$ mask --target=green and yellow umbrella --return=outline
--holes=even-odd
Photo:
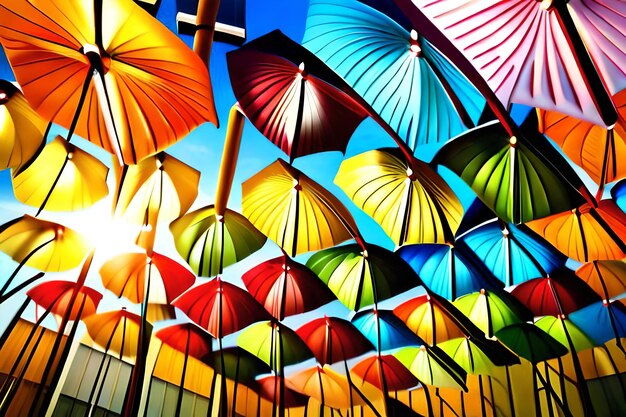
[[[54,140],[47,144],[36,158],[13,173],[12,179],[14,192],[17,199],[25,204],[40,208],[38,213],[45,209],[51,211],[70,211],[83,209],[91,206],[109,193],[106,179],[108,172],[108,167],[89,153],[68,142],[60,136],[56,136]]]
[[[30,105],[17,87],[8,81],[0,80],[0,136],[2,140],[0,144],[0,170],[11,168],[17,168],[31,160],[44,145],[44,139],[47,129],[47,124]]]
[[[466,390],[465,380],[467,372],[450,358],[443,350],[437,347],[428,347],[424,345],[419,347],[404,347],[393,355],[410,370],[422,383],[437,387],[445,387]]]
[[[377,221],[396,245],[423,243],[445,243],[452,240],[463,215],[463,207],[449,185],[427,164],[415,158],[408,162],[401,152],[395,149],[381,149],[367,152],[350,158],[343,161],[334,181],[351,199],[356,205]]]

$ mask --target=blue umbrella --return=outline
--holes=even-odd
[[[470,231],[457,240],[458,245],[462,243],[468,246],[494,275],[507,286],[520,283],[535,278],[544,276],[565,265],[566,257],[525,227],[505,223],[497,219],[493,219]]]
[[[583,332],[599,345],[606,343],[610,340],[615,339],[619,348],[624,351],[620,338],[626,337],[626,307],[619,301],[613,301],[609,302],[604,300],[589,305],[569,315],[570,321],[580,328]]]
[[[611,191],[611,195],[615,202],[622,211],[626,212],[626,179],[622,179],[614,185]]]
[[[368,309],[355,314],[351,321],[356,328],[376,347],[379,352],[407,346],[421,346],[426,344],[406,326],[404,322],[394,315],[391,310]]]
[[[346,80],[413,150],[420,144],[443,142],[476,125],[485,106],[486,101],[452,63],[416,31],[406,29],[384,14],[355,0],[312,0],[310,5],[303,45],[317,56]]]
[[[433,292],[452,301],[462,295],[478,291],[482,289],[496,289],[502,287],[501,283],[493,276],[467,248],[457,247],[450,244],[421,244],[404,246],[396,252],[418,273],[424,284]]]

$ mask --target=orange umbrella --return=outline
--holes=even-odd
[[[73,131],[116,155],[120,163],[132,164],[167,147],[189,133],[191,129],[206,121],[217,123],[217,117],[210,95],[208,72],[202,61],[173,34],[133,2],[117,0],[86,2],[79,7],[69,0],[55,2],[15,0],[0,7],[0,21],[8,23],[0,28],[0,38],[18,81],[30,103],[45,118]]]
[[[576,270],[576,275],[584,281],[598,294],[607,300],[618,296],[626,292],[626,264],[621,260],[612,261],[593,261],[583,265]]]
[[[18,88],[8,81],[0,80],[0,136],[2,140],[0,144],[0,170],[11,168],[17,168],[31,160],[44,145],[44,138],[47,132],[46,123],[32,108]]]

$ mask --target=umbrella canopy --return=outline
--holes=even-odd
[[[337,88],[346,83],[313,54],[277,30],[248,43],[235,51],[227,54],[228,67],[233,91],[245,115],[262,134],[292,158],[335,149],[344,153],[351,135],[367,114],[364,109],[345,93]]]
[[[451,240],[459,225],[463,214],[463,207],[450,187],[429,165],[414,158],[410,161],[406,160],[397,149],[383,149],[370,151],[344,160],[339,168],[335,181],[356,205],[377,221],[396,245],[416,243],[444,243]]]
[[[168,154],[162,152],[146,159],[135,165],[129,165],[119,166],[114,164],[114,170],[117,181],[114,202],[115,213],[136,224],[148,224],[154,227],[158,221],[169,222],[186,213],[196,198],[200,176],[200,172]]]
[[[542,316],[546,315],[557,316],[563,314],[569,314],[601,299],[587,285],[574,275],[565,273],[553,277],[537,278],[518,285],[510,293],[529,309],[536,316]]]
[[[302,362],[313,357],[312,353],[296,332],[284,325],[275,321],[264,321],[255,324],[244,330],[239,336],[237,340],[237,344],[244,349],[261,359],[273,369],[278,370],[282,369],[286,366]]]
[[[361,396],[356,389],[353,388],[346,376],[340,374],[327,365],[321,366],[318,365],[313,367],[302,370],[290,376],[286,379],[286,384],[289,388],[293,389],[319,401],[321,404],[338,409],[344,409],[352,406],[365,404]],[[349,400],[352,396],[352,402]]]
[[[437,299],[433,298],[428,294],[411,299],[394,308],[393,313],[405,323],[407,327],[427,343],[432,346],[453,338],[459,338],[465,336],[465,331],[458,322],[453,312],[448,309],[446,305],[439,303]]]
[[[18,168],[32,159],[44,144],[44,134],[46,130],[46,122],[34,111],[21,92],[12,83],[0,79],[0,135],[3,139],[0,145],[0,170],[11,168]]]
[[[611,189],[611,195],[614,200],[616,205],[623,211],[626,212],[626,180],[621,180],[615,184]]]
[[[593,303],[569,315],[570,321],[578,327],[598,345],[602,345],[612,339],[616,339],[618,346],[621,346],[620,338],[626,337],[626,308],[622,302],[618,301],[609,302],[604,300],[602,301]]]
[[[626,215],[615,204],[612,200],[603,200],[595,204],[585,203],[580,207],[527,223],[529,227],[553,245],[564,254],[580,262],[588,262],[594,260],[612,260],[621,259],[626,256],[626,245],[623,239],[626,234]]]
[[[257,380],[259,387],[259,394],[264,398],[277,404],[284,400],[284,407],[288,408],[301,407],[305,406],[308,402],[309,399],[307,395],[304,395],[286,386],[286,383],[283,387],[284,382],[286,382],[283,377],[275,376],[267,376]],[[284,395],[284,399],[280,398]]]
[[[124,357],[133,359],[137,356],[141,321],[141,317],[122,308],[121,310],[113,311],[97,314],[87,317],[84,321],[89,335],[96,344],[108,351],[115,352],[120,358]]]
[[[397,252],[415,271],[429,290],[449,300],[453,300],[462,295],[477,291],[483,288],[497,289],[503,285],[477,260],[472,252],[450,243],[451,244],[436,244],[408,245],[400,248]]]
[[[437,154],[433,162],[446,166],[458,175],[471,187],[481,200],[502,219],[514,223],[520,223],[544,217],[577,207],[584,202],[579,191],[583,186],[575,172],[557,151],[547,146],[542,147],[540,152],[536,151],[534,137],[529,129],[524,129],[524,133],[528,133],[529,139],[512,137],[498,122],[491,122],[466,132],[445,145]]]
[[[610,299],[626,293],[626,263],[620,260],[618,261],[593,261],[583,265],[576,270],[576,275],[584,281],[598,294],[605,299]]]
[[[466,371],[458,365],[443,351],[437,347],[427,348],[425,345],[418,348],[412,347],[403,348],[393,355],[410,370],[422,383],[438,387],[445,387],[455,389],[462,389],[468,391],[465,385]]]
[[[75,7],[68,1],[56,2],[18,0],[0,8],[0,20],[11,23],[0,28],[0,38],[18,81],[30,103],[45,118],[73,131],[117,156],[120,163],[134,164],[176,142],[198,125],[206,121],[218,122],[212,100],[208,72],[202,61],[173,34],[134,3],[120,0],[88,2],[81,7]]]
[[[15,261],[46,272],[56,272],[65,271],[77,267],[86,255],[89,249],[89,245],[85,237],[74,230],[57,223],[43,220],[28,215],[24,215],[0,226],[0,250],[8,255]]]
[[[270,373],[271,369],[267,364],[252,354],[238,346],[226,348],[219,351],[215,351],[206,356],[203,360],[217,372],[225,377],[243,384],[249,387],[255,387],[257,383],[257,376]],[[222,367],[222,359],[224,363]]]
[[[350,244],[319,251],[309,258],[306,265],[324,281],[342,303],[352,310],[358,310],[399,294],[421,284],[419,278],[404,261],[392,252],[376,245],[366,244],[362,247],[357,244]]]
[[[478,374],[489,375],[496,366],[482,350],[468,338],[464,337],[459,337],[447,340],[436,345],[468,373],[473,374]]]
[[[207,277],[214,276],[221,273],[224,267],[231,265],[245,258],[260,249],[264,244],[267,238],[253,226],[247,218],[234,211],[225,208],[223,215],[217,213],[213,205],[188,213],[171,223],[170,228],[173,235],[177,250],[197,275]]]
[[[461,297],[453,302],[456,307],[479,327],[488,337],[492,337],[498,330],[511,324],[517,323],[532,319],[530,312],[524,311],[523,307],[515,305],[508,293],[502,292],[498,293],[485,290],[479,292],[470,294]]]
[[[386,385],[387,391],[398,391],[408,389],[417,386],[419,382],[417,378],[394,356],[390,355],[376,355],[362,360],[352,367],[350,372],[358,377],[365,382],[368,382],[382,391]],[[381,373],[384,374],[384,382],[381,378]]]
[[[620,29],[625,19],[615,1],[615,9],[597,6],[578,1],[565,3],[557,2],[519,1],[512,4],[507,1],[453,3],[434,3],[421,0],[412,4],[412,8],[419,8],[467,58],[505,106],[513,102],[558,111],[599,124],[612,125],[615,121],[615,111],[610,101],[609,93],[614,93],[626,87],[622,75],[626,67],[624,53],[612,43],[623,44],[624,36]],[[581,33],[591,28],[582,39],[574,22],[579,20],[583,16],[584,22]],[[595,67],[596,62],[610,63],[611,67]],[[609,89],[604,83],[608,79],[612,81]],[[569,10],[573,10],[577,19],[572,19]]]
[[[315,356],[318,362],[323,365],[335,363],[339,361],[344,361],[361,355],[375,349],[374,345],[349,321],[335,317],[326,317],[311,320],[295,331],[309,348]]]
[[[182,310],[189,318],[216,338],[221,338],[237,331],[257,321],[269,319],[269,315],[257,301],[247,292],[239,287],[224,281],[217,277],[209,282],[199,285],[188,290],[175,300],[172,304]]]
[[[263,305],[268,312],[276,319],[281,320],[288,316],[305,312],[315,309],[334,300],[334,295],[309,268],[290,259],[286,254],[263,262],[242,275],[244,284],[252,296]]]
[[[182,323],[162,328],[154,334],[158,338],[164,343],[179,351],[195,358],[200,359],[204,357],[212,352],[212,337],[205,331],[192,323]]]
[[[557,112],[538,110],[539,124],[539,130],[558,144],[566,155],[575,163],[584,169],[596,183],[602,187],[607,184],[620,179],[626,177],[626,166],[619,156],[626,152],[626,126],[624,120],[626,116],[626,91],[622,91],[612,98],[618,111],[619,117],[616,125],[610,129]]]
[[[67,314],[68,320],[77,320],[94,315],[103,295],[90,287],[79,286],[75,282],[55,280],[44,282],[32,288],[27,292],[27,296],[31,299],[38,305],[58,316],[65,317]],[[72,305],[70,303],[74,293],[77,292],[75,300]],[[71,307],[70,313],[66,310]]]
[[[550,335],[538,327],[528,323],[516,323],[503,328],[496,332],[496,337],[512,351],[534,364],[550,359],[562,356],[568,352],[567,348],[561,343]]]
[[[400,347],[409,346],[420,346],[424,344],[422,340],[407,328],[405,324],[389,310],[384,310],[373,309],[357,312],[352,319],[352,324],[376,347],[378,351],[395,349]]]
[[[317,55],[350,84],[413,150],[419,145],[444,141],[460,133],[477,122],[486,103],[478,92],[453,64],[416,31],[410,32],[388,17],[374,9],[354,0],[344,1],[337,0],[325,1],[317,0],[310,3],[303,45]]]
[[[594,347],[594,342],[579,328],[567,318],[561,315],[560,317],[545,316],[538,320],[535,324],[537,327],[547,333],[564,346],[567,346],[570,351],[573,349],[577,352]]]
[[[508,286],[521,283],[533,278],[544,276],[565,265],[566,257],[556,250],[550,245],[524,226],[516,226],[512,224],[507,224],[497,219],[493,219],[471,230],[457,240],[468,246],[491,272],[497,278]]]
[[[108,172],[108,167],[89,153],[71,144],[60,136],[56,136],[54,140],[46,145],[38,156],[32,161],[13,172],[12,180],[14,193],[18,200],[28,205],[52,211],[70,211],[83,209],[91,206],[108,194],[106,179]]]
[[[242,212],[260,231],[279,245],[289,256],[330,247],[357,236],[357,227],[349,211],[335,196],[304,174],[279,158],[278,160],[242,183]]]
[[[105,262],[99,270],[103,285],[117,296],[126,298],[133,303],[141,303],[145,301],[146,289],[148,293],[148,303],[169,304],[177,297],[194,284],[195,276],[180,264],[169,257],[153,252],[151,257],[144,253],[129,253],[116,256]]]

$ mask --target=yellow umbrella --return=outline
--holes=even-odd
[[[446,243],[453,240],[454,234],[458,228],[463,214],[463,207],[454,193],[444,180],[427,164],[414,158],[409,162],[396,150],[386,149],[366,152],[343,161],[334,181],[352,200],[359,207],[376,220],[391,239],[398,245],[418,243]]]
[[[438,387],[444,387],[467,390],[465,383],[466,371],[458,365],[442,350],[437,347],[426,347],[425,345],[418,347],[404,347],[393,355],[412,372],[422,383]]]
[[[607,300],[617,297],[626,292],[626,263],[621,260],[609,260],[605,261],[593,261],[583,265],[576,270],[576,275],[584,281],[598,294]]]
[[[279,159],[242,184],[242,213],[263,233],[279,245],[291,256],[306,252],[332,247],[344,241],[358,236],[356,225],[350,213],[340,201],[328,191],[304,174],[282,160]]]
[[[47,123],[35,112],[18,89],[8,81],[0,80],[0,138],[0,169],[17,168],[31,159],[43,145]]]
[[[47,144],[37,158],[13,173],[13,187],[16,198],[23,203],[39,208],[40,213],[44,208],[51,211],[69,211],[78,210],[89,207],[108,194],[106,179],[108,172],[107,166],[90,154],[68,142],[59,135],[54,140]]]
[[[113,352],[121,358],[132,360],[136,357],[140,331],[141,317],[122,308],[121,310],[111,311],[92,315],[87,317],[83,320],[86,326],[89,335],[96,345],[100,346],[107,352]]]

